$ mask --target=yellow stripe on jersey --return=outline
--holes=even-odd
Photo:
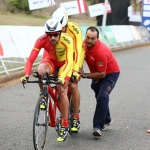
[[[80,26],[73,22],[68,22],[68,27],[66,32],[72,37],[74,44],[73,42],[74,46],[74,50],[73,50],[75,53],[75,55],[73,67],[74,70],[78,71],[80,66],[79,65],[81,60],[79,59],[83,57],[80,57],[82,49],[82,32]]]
[[[33,49],[37,51],[40,51],[40,49],[34,47]]]

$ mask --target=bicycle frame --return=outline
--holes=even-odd
[[[48,104],[49,108],[49,117],[50,121],[49,124],[51,127],[55,127],[56,125],[56,109],[57,107],[60,113],[61,113],[59,102],[58,97],[58,93],[56,89],[56,85],[55,87],[52,87],[48,85],[48,92],[50,95],[48,96],[49,100],[48,99],[49,103],[49,106]],[[68,94],[68,99],[70,99],[71,93],[68,87],[67,96]],[[72,115],[71,113],[72,116],[73,114],[73,110],[71,110]],[[70,104],[70,101],[69,102]]]
[[[32,81],[28,81],[28,83],[42,83],[44,85],[43,92],[44,93],[40,94],[47,98],[47,103],[48,103],[47,107],[48,105],[47,112],[50,113],[46,115],[49,116],[49,124],[51,127],[55,127],[56,125],[56,109],[57,107],[60,113],[60,107],[58,97],[58,93],[56,89],[56,85],[53,87],[52,88],[51,84],[59,84],[57,78],[58,77],[50,76],[46,73],[45,74],[46,79],[42,80]],[[36,74],[32,75],[36,78],[40,79],[40,77],[38,73],[39,72],[33,72]],[[24,84],[23,85],[24,87]]]
[[[48,75],[48,73],[45,73],[43,77],[43,79],[41,79],[38,73],[39,72],[34,72],[37,74],[33,75],[36,78],[38,78],[38,80],[30,81],[28,79],[27,83],[34,83],[43,84],[42,94],[41,92],[40,95],[40,96],[37,102],[35,109],[33,123],[33,140],[34,148],[37,149],[41,148],[43,149],[45,144],[48,126],[53,127],[55,127],[55,129],[59,136],[60,131],[61,127],[61,120],[62,122],[61,113],[59,99],[60,98],[56,87],[57,84],[61,84],[57,77]],[[69,128],[69,133],[72,134],[71,131],[71,123],[73,115],[72,116],[73,112],[71,97],[72,98],[70,90],[69,91],[69,87],[67,93],[70,105],[69,106],[68,118]],[[56,119],[57,108],[60,113],[60,117],[59,115]],[[53,85],[54,83],[54,87]]]
[[[61,113],[58,96],[58,92],[56,88],[56,85],[53,87],[52,88],[51,83],[53,84],[59,84],[58,81],[55,80],[55,81],[52,79],[53,80],[48,83],[50,84],[46,83],[46,80],[38,81],[28,81],[28,83],[43,83],[44,87],[44,88],[43,92],[44,90],[43,96],[45,96],[49,99],[47,99],[48,105],[46,106],[48,106],[47,110],[48,108],[47,112],[50,114],[48,114],[49,118],[49,126],[54,127],[56,127],[56,119],[59,119],[57,118],[56,117],[56,113],[57,107],[60,113]],[[71,95],[69,88],[68,87],[68,91],[67,93],[69,99]],[[40,78],[38,73],[36,72],[35,71],[36,75],[32,75],[35,76],[33,77]],[[48,77],[48,74],[45,75]],[[49,77],[51,78],[50,75]]]
[[[61,112],[60,109],[60,107],[58,99],[58,93],[55,86],[53,89],[52,87],[48,86],[48,90],[49,96],[48,95],[49,101],[49,117],[50,121],[49,125],[52,127],[55,127],[56,125],[56,108],[58,108],[59,112]]]

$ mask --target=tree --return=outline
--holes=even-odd
[[[1,0],[0,5],[0,13],[2,11],[6,11],[8,9],[6,7],[8,3],[6,0]]]

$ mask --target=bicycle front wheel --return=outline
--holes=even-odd
[[[38,100],[35,110],[34,114],[33,127],[33,142],[35,150],[43,150],[45,145],[47,132],[48,124],[49,122],[47,110],[47,105],[46,101],[47,102],[44,96],[41,95]],[[45,102],[45,108],[40,109],[42,108],[40,108],[41,102]]]

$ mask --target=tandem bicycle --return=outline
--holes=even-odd
[[[27,83],[38,83],[43,84],[43,91],[40,95],[37,102],[35,109],[33,123],[33,141],[34,149],[37,150],[43,150],[45,145],[48,128],[49,126],[51,127],[55,127],[55,129],[59,136],[59,132],[61,127],[60,122],[61,124],[61,113],[59,103],[59,97],[58,92],[56,88],[56,84],[61,84],[57,77],[58,76],[49,75],[46,72],[41,80],[40,75],[39,76],[38,72],[34,72],[33,76],[39,80],[32,80],[34,81],[28,80]],[[68,91],[69,107],[68,117],[69,125],[69,133],[72,134],[71,131],[71,123],[73,119],[73,114],[72,97],[68,87]],[[45,107],[41,107],[42,105],[40,104],[44,104]]]

